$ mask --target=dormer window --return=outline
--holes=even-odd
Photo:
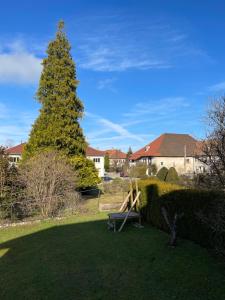
[[[150,148],[149,144],[148,146],[145,147],[145,152],[147,152]]]

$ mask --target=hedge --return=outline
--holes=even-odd
[[[217,217],[218,211],[218,206],[223,207],[225,212],[225,198],[223,193],[212,191],[206,191],[186,188],[178,185],[165,182],[155,179],[139,180],[139,187],[141,191],[141,205],[140,209],[144,220],[156,227],[169,233],[169,229],[161,213],[162,206],[166,208],[171,219],[175,213],[182,215],[182,217],[178,219],[177,226],[177,232],[180,237],[189,239],[203,246],[212,248],[215,247],[216,240],[215,239],[215,231],[206,223],[201,221],[199,215],[202,214],[207,218],[213,219]],[[225,237],[223,236],[222,238],[225,246]]]
[[[165,179],[166,182],[175,183],[177,183],[179,181],[179,177],[177,172],[175,168],[173,167],[171,167],[168,171],[168,172]]]
[[[163,180],[161,181],[165,181],[168,173],[168,169],[166,167],[162,167],[158,172],[157,175],[158,179]]]

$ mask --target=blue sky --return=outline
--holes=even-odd
[[[27,140],[30,128],[38,114],[39,105],[34,98],[41,70],[41,61],[44,56],[48,41],[54,37],[57,22],[61,19],[65,21],[67,34],[72,46],[72,54],[77,66],[77,73],[80,83],[78,94],[85,104],[85,116],[82,123],[87,140],[93,146],[101,149],[118,148],[126,151],[130,145],[135,150],[140,148],[164,132],[188,133],[197,138],[204,138],[205,131],[204,116],[209,103],[213,98],[224,94],[225,90],[225,41],[224,37],[225,25],[225,1],[178,1],[111,0],[105,1],[68,0],[62,1],[54,0],[22,1],[2,1],[0,15],[0,144],[10,145]]]

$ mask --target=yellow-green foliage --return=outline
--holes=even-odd
[[[173,167],[171,167],[168,171],[168,172],[165,179],[166,182],[175,183],[177,183],[179,181],[179,177],[177,172],[175,168]]]
[[[76,77],[76,68],[70,51],[71,47],[63,28],[63,22],[59,22],[59,27],[55,39],[48,44],[47,55],[43,60],[42,65],[42,71],[39,82],[39,86],[36,94],[36,98],[41,105],[40,113],[33,125],[30,134],[29,139],[25,147],[23,155],[24,159],[31,157],[42,149],[51,148],[62,152],[68,156],[85,155],[86,144],[82,129],[79,122],[83,115],[84,106],[82,102],[77,95],[77,91],[78,81]]]
[[[189,189],[185,187],[178,185],[161,181],[155,178],[139,181],[139,187],[141,191],[141,210],[144,220],[165,231],[169,230],[161,212],[162,207],[166,208],[169,215],[169,219],[172,220],[175,214],[182,215],[177,224],[178,235],[185,238],[192,240],[204,246],[213,247],[217,247],[222,245],[217,245],[219,239],[215,239],[215,225],[223,227],[223,222],[218,214],[219,214],[219,209],[225,211],[225,200],[224,193],[215,191],[206,191],[194,189]],[[225,246],[225,241],[224,230],[220,233],[220,242],[223,235],[223,246]],[[203,223],[202,219],[209,220],[204,222]],[[203,218],[200,217],[202,214]]]
[[[99,182],[100,184],[101,180],[98,176],[98,172],[94,165],[93,161],[90,160],[82,156],[75,156],[70,159],[70,162],[75,172],[76,176],[76,180],[75,184],[76,188],[84,189],[90,187],[95,187]]]
[[[143,214],[146,221],[152,223],[152,219],[155,219],[160,213],[160,211],[155,206],[155,201],[160,198],[160,197],[173,191],[180,190],[184,189],[184,187],[174,184],[165,182],[160,180],[156,177],[152,177],[152,178],[141,180],[137,183],[141,191],[141,209]]]
[[[168,173],[168,169],[165,167],[163,167],[158,171],[157,176],[160,180],[165,181],[166,177]]]
[[[154,198],[154,199],[159,197],[172,191],[184,189],[186,188],[179,185],[171,183],[168,183],[160,180],[156,177],[152,177],[152,178],[140,180],[138,183],[138,185],[142,193],[141,194],[141,206],[144,207],[147,203],[149,201]],[[150,197],[151,199],[148,198]]]

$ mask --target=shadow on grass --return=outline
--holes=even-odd
[[[18,238],[3,243],[0,248],[1,257],[0,262],[0,299],[111,299],[180,299],[184,300],[197,299],[225,299],[225,272],[205,250],[189,242],[184,241],[178,249],[169,249],[165,246],[168,236],[164,233],[148,227],[141,230],[128,226],[122,234],[107,231],[105,220],[89,221],[85,223],[61,224]]]

